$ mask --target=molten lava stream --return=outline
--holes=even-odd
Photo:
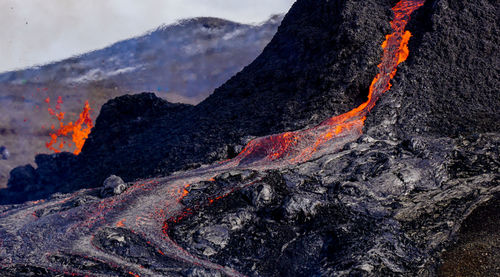
[[[409,54],[408,43],[412,33],[404,30],[412,13],[424,4],[425,0],[402,0],[393,7],[394,20],[390,22],[394,32],[386,36],[386,40],[382,43],[383,53],[382,62],[378,65],[379,71],[370,86],[368,100],[356,108],[344,114],[330,118],[315,127],[303,130],[278,134],[252,140],[237,157],[221,164],[204,170],[205,174],[210,171],[214,172],[237,168],[266,169],[274,168],[306,161],[329,151],[334,151],[345,144],[358,138],[362,133],[362,129],[367,115],[381,95],[391,88],[390,82],[397,72],[397,66],[406,60]],[[165,236],[170,240],[166,231],[169,221],[174,223],[193,213],[192,209],[184,211],[178,218],[168,218],[164,225]],[[225,194],[209,200],[208,204],[212,204],[215,200],[219,200],[229,194]]]
[[[404,29],[411,13],[423,5],[424,1],[408,1],[402,0],[393,9],[395,17],[391,24],[394,32],[387,36],[382,46],[384,53],[382,61],[378,67],[379,72],[371,84],[367,101],[351,111],[341,115],[333,117],[313,128],[292,132],[287,132],[260,138],[251,141],[237,157],[218,165],[188,172],[183,177],[184,185],[178,186],[181,200],[187,193],[185,183],[199,181],[213,180],[212,177],[218,173],[233,169],[266,169],[280,167],[295,163],[303,162],[323,153],[334,150],[346,143],[354,140],[361,135],[364,122],[367,114],[374,106],[379,97],[390,88],[390,81],[396,74],[397,66],[407,58],[409,53],[407,45],[411,35]],[[163,224],[164,242],[156,242],[163,250],[168,249],[172,251],[177,251],[177,258],[186,261],[190,261],[214,269],[221,270],[222,268],[212,263],[193,256],[184,250],[168,237],[167,231],[169,222],[175,223],[193,213],[193,207],[186,207],[174,217],[164,217],[168,210],[172,211],[172,207],[158,208],[152,213],[158,215],[154,218],[166,218]],[[208,200],[206,204],[210,204],[228,195],[230,192]],[[234,271],[225,269],[225,273],[234,276],[240,274]]]
[[[264,137],[251,141],[235,159],[228,161],[230,165],[254,166],[261,165],[267,167],[279,167],[284,164],[293,164],[307,161],[328,151],[336,150],[345,144],[358,138],[362,133],[362,129],[367,115],[381,95],[391,88],[390,82],[397,72],[397,66],[406,60],[409,54],[408,43],[412,33],[404,30],[410,18],[410,14],[424,4],[425,0],[402,0],[393,7],[394,20],[390,22],[394,32],[386,36],[386,40],[382,43],[383,53],[382,61],[378,66],[379,72],[373,80],[369,89],[368,100],[356,108],[344,114],[332,117],[313,128],[292,132],[288,132]]]

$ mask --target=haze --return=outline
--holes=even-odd
[[[2,41],[0,48],[2,55],[0,62],[0,72],[8,71],[46,63],[59,60],[107,46],[117,41],[139,35],[162,24],[170,24],[180,19],[201,16],[209,16],[222,18],[244,23],[256,23],[266,20],[271,14],[286,13],[295,0],[140,0],[0,0],[0,37]]]

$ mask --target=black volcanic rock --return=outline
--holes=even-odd
[[[101,197],[107,197],[121,194],[122,193],[127,189],[127,187],[123,180],[119,177],[114,175],[112,175],[106,179],[103,184],[103,186],[100,192]]]
[[[63,184],[64,189],[99,185],[111,174],[118,174],[126,181],[150,175],[165,175],[173,172],[172,176],[130,183],[125,193],[104,199],[96,197],[96,190],[80,190],[69,196],[54,195],[45,202],[0,206],[0,236],[5,242],[0,258],[7,263],[0,271],[9,274],[17,270],[44,272],[45,268],[70,268],[81,273],[121,274],[124,267],[144,271],[151,275],[208,276],[225,273],[255,276],[433,276],[450,272],[500,274],[497,264],[498,252],[498,195],[500,191],[500,137],[496,113],[500,99],[492,94],[499,85],[494,54],[481,50],[482,45],[498,51],[498,26],[492,13],[500,7],[493,1],[473,1],[429,0],[412,18],[409,27],[414,36],[410,43],[410,57],[395,77],[394,86],[368,116],[364,135],[338,149],[302,163],[267,169],[263,167],[234,168],[226,164],[202,165],[234,154],[243,138],[310,126],[334,114],[346,111],[362,101],[380,58],[380,44],[388,30],[390,8],[396,1],[333,1],[299,0],[286,17],[277,35],[259,58],[198,106],[172,105],[147,94],[116,99],[106,104],[94,130]],[[41,168],[49,168],[55,161],[42,159],[45,165],[25,175],[40,180]],[[468,253],[488,254],[488,259],[469,260]],[[480,65],[488,62],[493,66],[476,79]],[[44,237],[50,227],[59,233],[56,240]],[[465,35],[478,26],[492,33]],[[61,252],[44,259],[46,251],[57,246]],[[86,267],[97,256],[105,261],[95,261],[95,268]],[[450,271],[454,261],[460,268]],[[449,248],[457,237],[458,246]],[[466,252],[455,251],[466,246]]]
[[[435,276],[440,251],[447,245],[454,230],[460,226],[466,215],[479,204],[496,195],[500,190],[500,135],[483,135],[472,138],[448,139],[418,138],[427,147],[421,150],[409,147],[409,143],[375,139],[365,136],[337,153],[287,169],[263,172],[264,178],[253,186],[239,190],[213,203],[209,201],[216,185],[223,186],[226,181],[221,177],[210,185],[197,188],[196,199],[200,205],[193,214],[179,221],[170,221],[169,236],[190,252],[224,266],[230,267],[250,276]],[[481,233],[483,238],[496,233],[498,212],[489,207],[490,218],[489,229]],[[493,262],[486,264],[492,276],[500,272]],[[484,252],[495,262],[498,253]],[[489,251],[495,251],[498,242],[493,240]],[[475,273],[481,269],[468,268]],[[481,219],[477,217],[474,221],[477,225]]]
[[[35,159],[36,169],[29,165],[21,166],[14,168],[11,172],[8,184],[8,188],[2,191],[1,195],[7,202],[16,203],[20,203],[29,200],[36,200],[45,198],[49,195],[56,192],[71,192],[78,188],[68,186],[66,179],[71,178],[73,170],[76,166],[76,156],[71,153],[64,152],[50,155],[44,154],[37,155]]]
[[[399,71],[393,82],[394,86],[375,108],[366,125],[369,133],[375,135],[380,132],[384,132],[383,136],[390,132],[399,137],[423,134],[437,136],[452,136],[490,132],[498,132],[500,128],[500,60],[499,38],[500,26],[498,16],[499,2],[485,0],[471,1],[429,0],[420,10],[416,11],[407,28],[415,35],[409,43],[410,55],[407,61],[399,66]]]
[[[10,177],[9,181],[11,185],[9,186],[9,190],[15,193],[23,192],[28,187],[33,184],[38,183],[36,170],[30,165],[25,165],[27,166],[18,167],[14,169],[10,172]]]
[[[141,108],[143,103],[162,102],[150,95],[134,98],[118,98],[107,103],[97,120],[95,128],[87,140],[78,159],[79,165],[71,170],[71,176],[61,184],[71,189],[100,186],[105,178],[112,174],[120,175],[126,181],[161,174],[165,175],[184,168],[190,164],[205,163],[226,158],[242,145],[241,139],[247,136],[259,136],[311,126],[333,115],[345,112],[364,101],[381,55],[380,43],[389,29],[391,1],[380,2],[352,1],[329,2],[315,1],[299,1],[294,5],[271,42],[257,59],[216,91],[207,99],[195,107],[177,108],[173,106],[153,113]],[[115,116],[107,113],[108,109],[130,112],[130,117]],[[117,105],[125,105],[119,109]]]

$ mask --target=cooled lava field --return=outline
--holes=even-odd
[[[499,1],[433,0],[298,0],[284,18],[276,35],[257,58],[198,105],[174,104],[148,93],[120,96],[105,103],[80,153],[38,154],[35,166],[19,166],[11,171],[8,187],[0,191],[0,274],[6,276],[500,276],[500,112]]]

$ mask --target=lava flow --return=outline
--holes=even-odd
[[[278,166],[282,163],[297,163],[306,161],[325,152],[340,147],[346,143],[355,139],[361,135],[364,122],[368,113],[375,105],[380,96],[391,88],[390,82],[397,72],[397,66],[406,60],[409,54],[408,43],[412,33],[404,30],[410,18],[410,14],[424,4],[424,0],[416,1],[401,1],[392,9],[395,16],[391,24],[394,32],[386,36],[386,40],[382,43],[383,53],[382,61],[378,66],[379,72],[373,80],[369,89],[368,100],[356,108],[344,114],[327,119],[319,125],[309,129],[272,135],[251,141],[237,157],[229,162],[234,164],[245,165],[260,163],[272,167]]]
[[[169,222],[189,215],[196,206],[211,203],[242,187],[250,186],[261,181],[259,169],[275,168],[306,161],[325,153],[329,153],[356,139],[360,136],[367,115],[381,95],[391,88],[390,81],[395,76],[398,64],[406,60],[409,53],[407,45],[411,35],[405,28],[411,13],[423,5],[424,0],[402,0],[393,9],[395,17],[391,24],[393,31],[382,44],[383,54],[378,73],[371,84],[367,101],[349,112],[329,119],[314,128],[268,136],[251,141],[236,158],[222,163],[172,175],[168,177],[137,182],[121,194],[108,198],[94,200],[86,194],[91,190],[82,190],[64,198],[29,203],[7,210],[0,215],[0,262],[14,265],[26,263],[27,256],[35,266],[41,266],[63,272],[67,271],[69,266],[60,258],[65,255],[82,264],[104,262],[111,268],[135,275],[148,276],[171,275],[168,270],[186,267],[200,267],[218,271],[230,276],[243,276],[234,270],[193,255],[172,241],[166,231]],[[217,196],[206,196],[205,203],[195,203],[186,207],[179,201],[189,195],[190,184],[216,181],[218,175],[230,171],[247,171],[251,169],[254,174],[239,183],[233,183],[218,187]],[[80,118],[75,124],[63,124],[64,113],[54,113],[59,120],[61,127],[54,135],[52,144],[56,143],[59,135],[66,135],[72,131],[75,137],[85,138],[92,124],[88,115],[89,108],[87,103]],[[137,247],[139,253],[158,253],[145,260],[128,256],[134,251],[124,255],[114,251],[110,244],[101,242],[101,238],[114,238],[125,246]],[[70,269],[73,274],[90,274],[82,265]],[[89,127],[80,133],[74,131],[85,123]],[[135,245],[129,245],[129,241],[136,241]],[[101,275],[95,272],[89,272],[94,275]]]
[[[63,102],[61,97],[59,95],[56,106],[54,111],[49,105],[48,112],[60,122],[58,127],[52,125],[51,129],[55,131],[50,134],[51,140],[45,144],[47,148],[57,153],[62,151],[65,145],[69,145],[67,141],[61,138],[71,135],[71,139],[75,146],[73,153],[78,156],[93,126],[92,120],[90,116],[90,107],[88,101],[86,101],[83,109],[78,118],[74,123],[70,122],[66,124],[64,122],[65,113],[60,111]],[[50,105],[50,98],[46,98],[45,102]]]

